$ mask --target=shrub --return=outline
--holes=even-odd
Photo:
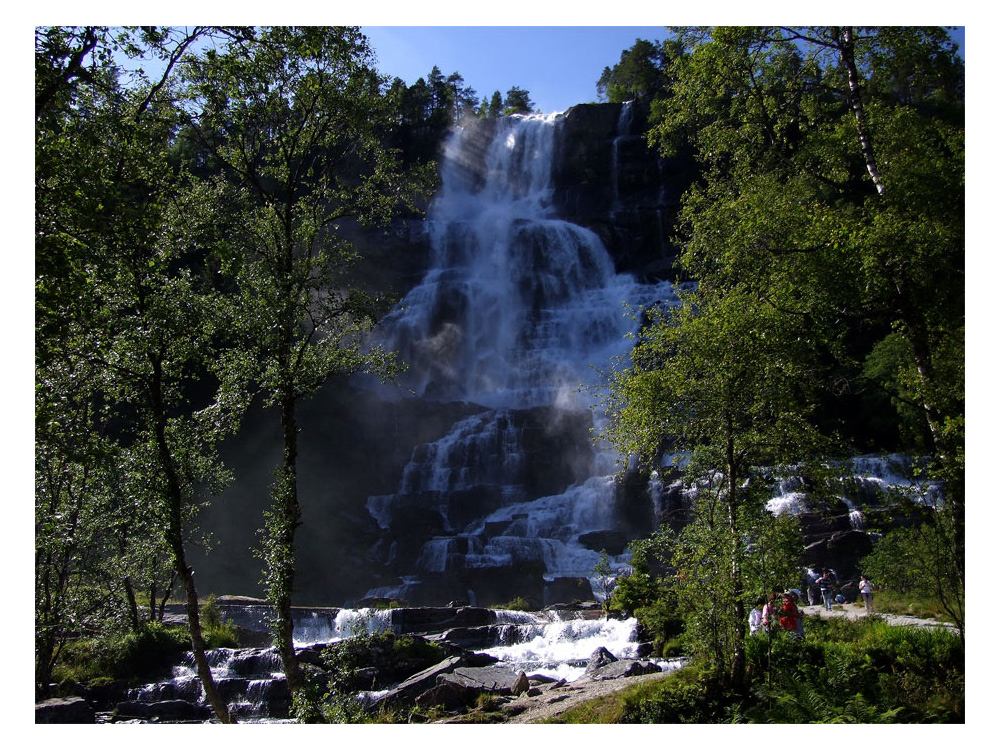
[[[210,594],[205,601],[200,607],[200,620],[204,628],[209,629],[221,625],[223,621],[222,618],[221,610],[214,594]]]
[[[619,723],[716,723],[727,720],[730,705],[721,675],[712,670],[696,666],[691,666],[678,671],[661,681],[656,682],[651,691],[626,698]]]
[[[890,626],[880,621],[812,621],[807,640],[752,638],[753,648],[748,648],[748,658],[755,683],[754,700],[747,705],[746,714],[749,721],[842,723],[847,722],[886,723],[945,722],[964,721],[964,649],[958,636],[945,630]]]
[[[532,608],[530,604],[525,598],[519,596],[504,604],[495,605],[491,608],[495,609],[519,611],[531,611]]]
[[[405,678],[441,661],[444,657],[440,646],[415,636],[400,636],[390,633],[378,633],[354,636],[332,644],[323,650],[322,657],[328,672],[332,675],[335,688],[341,691],[347,691],[387,687],[391,683]],[[374,675],[368,670],[374,669]]]
[[[78,682],[86,682],[101,677],[116,679],[137,680],[170,669],[191,646],[186,628],[153,622],[143,624],[139,629],[125,634],[78,640],[67,644],[61,653],[52,675],[59,681],[72,678]]]
[[[622,693],[604,708],[585,704],[568,712],[560,720],[569,723],[591,721],[622,723],[947,723],[964,721],[964,647],[958,636],[947,630],[890,626],[877,620],[857,621],[810,618],[805,640],[764,636],[747,639],[748,684],[738,689],[729,685],[725,676],[704,666],[704,662],[694,663],[658,681],[643,684]]]

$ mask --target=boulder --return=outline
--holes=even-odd
[[[860,595],[860,590],[858,584],[852,580],[840,587],[840,592],[846,602],[851,603],[857,601]]]
[[[77,696],[72,696],[65,698],[53,698],[35,704],[35,724],[95,724],[95,711],[84,698]]]
[[[601,681],[661,672],[661,668],[653,662],[630,659],[621,659],[590,671],[585,674],[585,678],[594,681]]]
[[[414,702],[418,708],[425,709],[435,706],[440,706],[447,710],[458,710],[474,705],[478,693],[467,688],[463,685],[452,681],[439,681],[436,685],[417,696]]]
[[[79,691],[72,691],[83,696],[96,711],[110,711],[119,702],[127,697],[128,683],[123,680],[95,680],[80,686]]]
[[[177,699],[154,702],[148,704],[137,701],[127,701],[117,704],[114,713],[115,719],[153,719],[166,722],[172,722],[205,720],[211,717],[211,711],[207,706],[203,707],[184,700]]]
[[[417,607],[404,609],[395,609],[391,611],[390,620],[392,631],[397,634],[441,632],[452,628],[485,626],[495,624],[496,616],[493,610],[476,607],[449,608],[445,607]]]
[[[384,694],[377,699],[378,703],[390,704],[415,700],[417,696],[433,687],[438,681],[439,677],[448,673],[464,663],[462,656],[453,656],[447,658],[435,665],[412,676]]]
[[[804,551],[804,559],[815,569],[832,568],[842,580],[858,576],[857,562],[872,551],[872,541],[866,532],[858,530],[838,530],[807,545]]]
[[[528,692],[531,688],[529,680],[524,671],[519,671],[515,681],[511,689],[513,695],[519,695]]]
[[[544,583],[544,606],[548,608],[557,604],[569,606],[573,603],[593,599],[593,591],[589,580],[582,577],[558,577]]]
[[[504,643],[505,635],[509,628],[505,625],[491,625],[487,626],[455,628],[447,630],[443,635],[443,639],[462,648],[476,650],[487,649]]]
[[[629,540],[627,536],[622,532],[613,530],[605,530],[581,534],[578,538],[580,544],[590,550],[599,552],[605,551],[610,555],[619,555],[623,553]]]
[[[618,660],[609,650],[604,647],[600,647],[594,651],[587,664],[584,675],[586,676]]]
[[[439,682],[452,682],[468,690],[503,695],[515,695],[515,687],[527,689],[523,683],[527,683],[527,679],[523,672],[514,673],[509,667],[497,666],[488,667],[466,667],[456,668],[452,673],[440,676]]]

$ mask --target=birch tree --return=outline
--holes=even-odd
[[[298,485],[298,403],[318,390],[332,375],[367,371],[389,376],[395,360],[381,349],[365,350],[364,337],[376,320],[383,302],[351,285],[347,274],[357,255],[340,236],[338,222],[350,216],[372,226],[388,219],[423,183],[429,173],[404,173],[381,140],[390,120],[384,82],[376,73],[367,39],[354,27],[270,27],[261,29],[253,39],[202,55],[188,67],[189,133],[222,169],[231,188],[230,205],[240,228],[233,236],[243,258],[238,273],[240,353],[232,354],[230,372],[242,374],[245,389],[260,388],[267,406],[276,409],[282,432],[282,455],[271,490],[273,504],[265,517],[261,546],[266,594],[276,610],[274,636],[292,695],[301,699],[306,683],[293,651],[291,609],[294,591],[296,528],[303,522]]]

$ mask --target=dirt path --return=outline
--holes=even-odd
[[[866,615],[866,609],[861,601],[852,604],[834,605],[833,611],[827,611],[823,605],[808,605],[799,608],[806,614],[812,616],[818,616],[822,618],[843,617],[852,620],[863,619]],[[883,613],[878,612],[876,601],[876,615],[891,625],[902,626],[929,627],[942,627],[954,630],[955,626],[950,623],[942,622],[932,618],[928,619],[923,619],[912,616]]]

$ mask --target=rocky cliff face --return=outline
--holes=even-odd
[[[553,175],[554,187],[553,202],[560,217],[596,232],[615,260],[618,270],[633,273],[643,281],[667,279],[676,280],[676,246],[673,242],[674,226],[682,195],[696,175],[694,159],[682,157],[662,158],[649,148],[646,137],[648,109],[640,105],[584,104],[568,109],[561,124],[560,149]]]
[[[632,273],[642,281],[675,280],[677,251],[674,226],[682,195],[697,174],[697,166],[690,156],[662,157],[649,147],[645,134],[648,124],[649,108],[638,104],[578,104],[565,112],[559,124],[558,148],[553,166],[552,206],[556,216],[596,232],[612,257],[619,272]],[[429,248],[420,218],[396,219],[388,229],[365,232],[346,221],[341,228],[363,253],[357,276],[361,282],[399,296],[418,281],[427,266]],[[480,148],[475,153],[483,160],[496,131],[496,120],[472,120],[464,125]],[[486,172],[484,163],[470,164],[469,175],[481,177]]]

